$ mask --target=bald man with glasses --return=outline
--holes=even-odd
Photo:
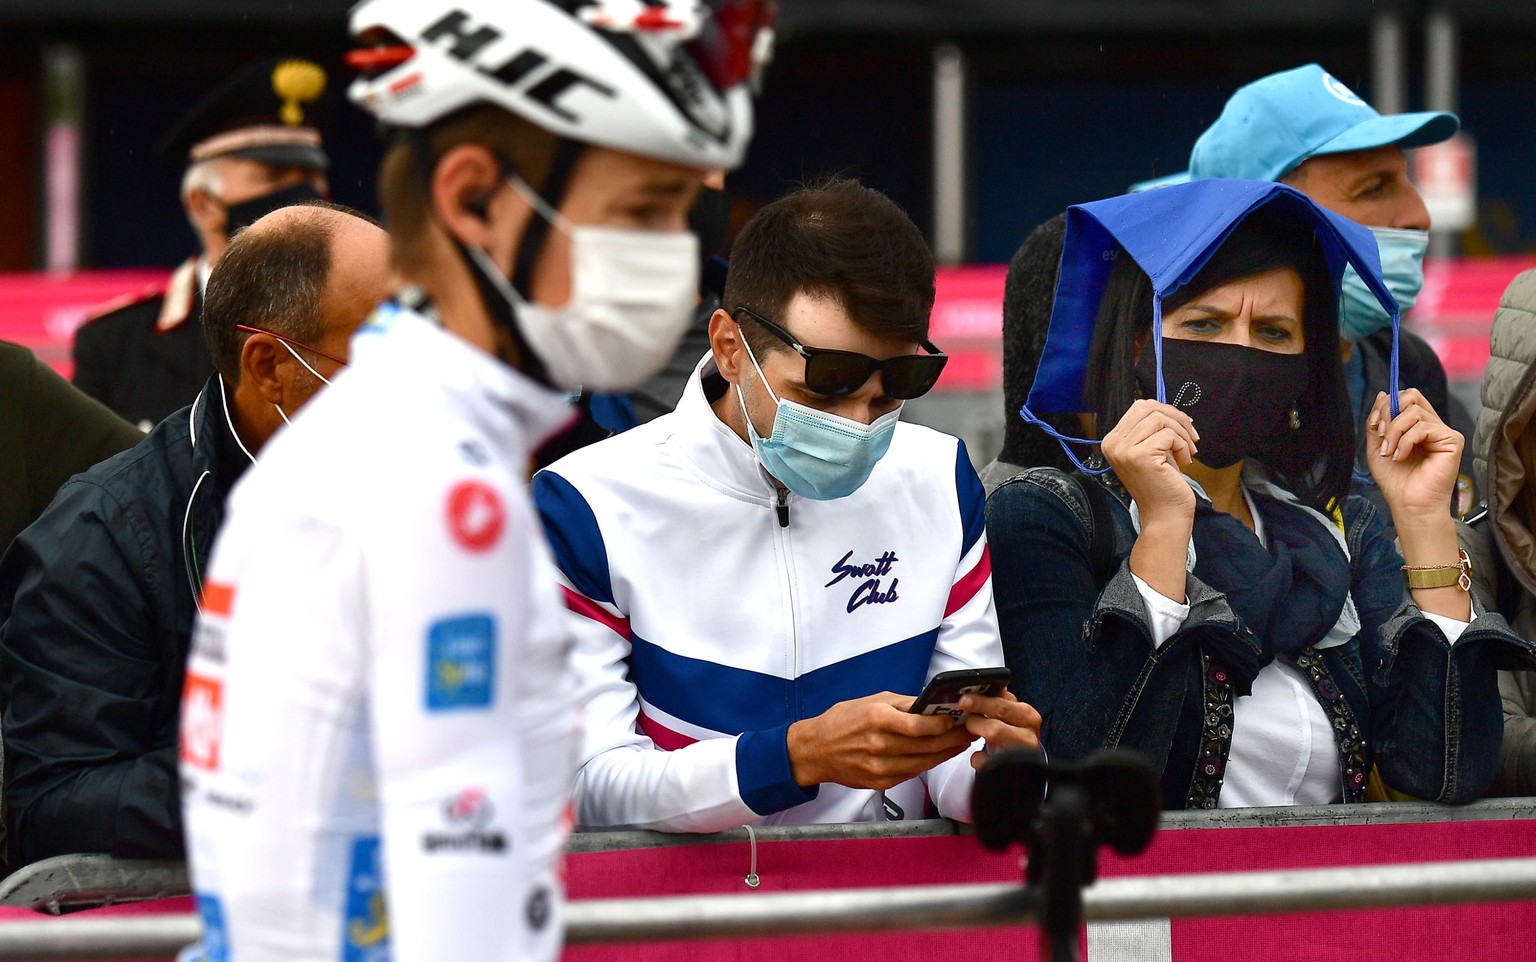
[[[202,320],[216,371],[191,405],[167,416],[136,446],[67,481],[49,508],[16,539],[0,566],[0,689],[9,809],[7,854],[11,868],[69,853],[107,853],[129,858],[177,858],[184,852],[177,775],[178,707],[194,618],[203,591],[202,576],[231,489],[275,432],[344,366],[352,334],[388,289],[388,240],[372,221],[340,205],[316,202],[271,212],[240,233],[212,270]]]

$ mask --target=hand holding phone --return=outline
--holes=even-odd
[[[947,715],[961,720],[966,714],[959,706],[960,698],[967,693],[991,697],[1001,695],[1011,680],[1011,671],[1005,667],[963,669],[941,672],[933,677],[908,711],[912,713],[926,715]]]

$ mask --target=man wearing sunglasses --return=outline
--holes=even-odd
[[[842,179],[804,189],[770,204],[749,221],[735,242],[722,305],[709,322],[710,345],[674,413],[569,455],[534,477],[535,494],[575,618],[586,727],[575,791],[577,826],[708,832],[754,823],[840,822],[924,817],[926,796],[944,816],[968,819],[972,775],[988,749],[1037,744],[1039,715],[1012,697],[970,697],[964,723],[907,713],[927,678],[943,670],[1001,665],[979,482],[958,439],[898,421],[902,402],[931,390],[947,359],[927,337],[935,268],[924,239],[900,208],[878,192]]]
[[[320,202],[271,212],[237,236],[211,273],[202,320],[216,371],[191,405],[166,417],[139,444],[66,483],[45,513],[19,536],[0,569],[0,694],[10,810],[9,860],[12,868],[55,855],[91,852],[138,858],[178,858],[184,853],[177,767],[177,705],[206,563],[231,488],[270,437],[345,364],[349,337],[387,288],[388,246],[384,232],[354,211]]]

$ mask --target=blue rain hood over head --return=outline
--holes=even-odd
[[[1074,413],[1089,410],[1083,396],[1083,382],[1100,303],[1118,255],[1128,254],[1149,277],[1155,293],[1154,310],[1160,319],[1162,299],[1192,280],[1245,218],[1259,208],[1315,226],[1315,234],[1336,284],[1351,263],[1393,319],[1390,380],[1393,413],[1397,411],[1399,309],[1382,279],[1378,247],[1369,229],[1320,207],[1298,191],[1276,182],[1209,179],[1069,207],[1056,297],[1039,367],[1022,415],[1031,422],[1039,412]],[[1158,386],[1162,396],[1161,324],[1154,324],[1152,343],[1158,354]]]

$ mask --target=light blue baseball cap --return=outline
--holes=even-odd
[[[1133,186],[1134,191],[1190,180],[1221,178],[1275,181],[1312,156],[1372,149],[1392,145],[1410,149],[1447,140],[1460,129],[1457,116],[1444,112],[1421,112],[1381,115],[1348,87],[1315,63],[1264,77],[1237,90],[1227,102],[1219,118],[1195,142],[1188,171]]]

